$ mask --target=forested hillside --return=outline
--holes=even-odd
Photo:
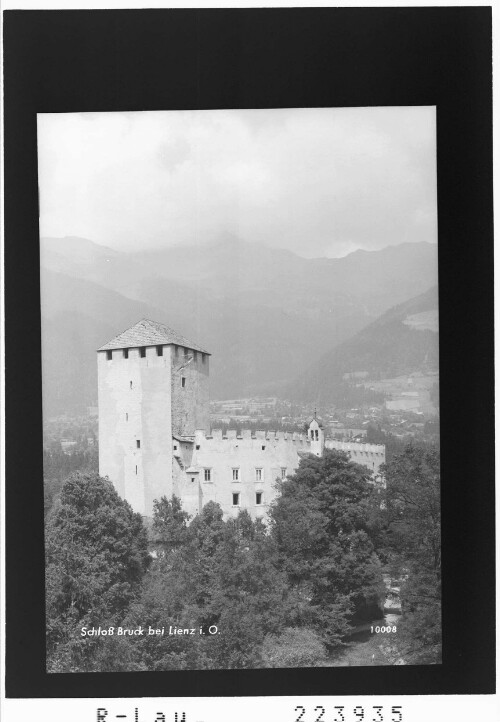
[[[438,312],[438,299],[437,286],[428,291],[391,309],[352,337],[324,355],[285,390],[290,398],[305,401],[320,399],[342,405],[347,395],[355,404],[357,395],[370,400],[370,392],[362,388],[353,389],[345,375],[367,372],[369,378],[389,378],[418,371],[437,370],[439,361]]]
[[[263,394],[277,395],[327,353],[351,337],[392,306],[426,290],[437,281],[437,247],[427,243],[404,244],[372,252],[359,251],[339,259],[306,259],[285,251],[229,239],[197,247],[173,247],[153,252],[120,253],[79,238],[41,239],[41,290],[44,402],[45,414],[79,413],[96,402],[97,376],[95,350],[115,335],[145,318],[162,322],[211,351],[211,398],[227,398]]]

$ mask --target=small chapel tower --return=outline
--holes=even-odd
[[[165,325],[144,319],[111,340],[98,350],[99,460],[99,473],[110,478],[119,494],[129,502],[134,510],[146,516],[153,516],[153,500],[174,494],[172,472],[175,438],[194,441],[196,431],[209,432],[209,353]]]
[[[324,448],[325,444],[323,423],[317,418],[316,411],[313,418],[309,421],[307,434],[310,442],[310,452],[318,456],[323,456]]]

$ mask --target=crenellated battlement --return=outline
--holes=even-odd
[[[283,444],[298,449],[306,450],[311,448],[311,441],[308,435],[300,432],[271,431],[244,429],[239,432],[235,430],[224,430],[214,428],[208,435],[202,430],[196,430],[194,440],[196,445],[205,448],[218,448],[223,450],[224,446],[233,450],[246,448],[252,449],[259,443],[266,442],[274,446]],[[359,442],[340,441],[333,439],[325,439],[325,448],[347,452],[361,461],[365,457],[375,458],[379,464],[385,462],[385,445]]]
[[[285,441],[297,444],[310,444],[308,436],[304,433],[300,432],[292,432],[269,430],[263,430],[243,429],[238,432],[235,430],[229,430],[225,431],[215,428],[206,434],[203,430],[196,430],[195,437],[197,445],[203,441],[232,441],[237,440],[241,441],[256,440],[273,442],[280,441]]]
[[[328,438],[325,442],[325,448],[334,450],[343,451],[349,454],[351,460],[368,468],[377,476],[380,474],[380,466],[385,463],[385,445],[357,442],[340,441]]]
[[[349,452],[356,452],[370,454],[383,455],[385,458],[385,445],[374,444],[370,443],[341,441],[330,439],[325,440],[325,447],[328,449],[332,449]]]

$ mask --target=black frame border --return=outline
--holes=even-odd
[[[495,643],[493,265],[492,128],[492,42],[491,7],[442,7],[438,8],[325,8],[166,10],[4,11],[5,250],[6,450],[6,692],[8,697],[131,697],[275,695],[487,694],[495,690]],[[372,105],[435,105],[437,109],[441,425],[444,588],[443,593],[443,664],[437,666],[141,673],[45,674],[45,655],[40,318],[36,113],[53,112],[226,108],[362,106]]]

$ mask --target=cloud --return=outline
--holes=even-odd
[[[174,171],[190,157],[191,147],[189,143],[186,139],[181,137],[160,143],[158,150],[158,160],[163,167],[170,171]]]
[[[415,240],[437,241],[435,130],[435,108],[408,108],[306,109],[183,111],[39,115],[39,162],[42,235],[79,235],[124,251],[180,243],[203,243],[228,232],[246,240],[289,249],[304,256],[344,255],[347,249],[372,249]]]

